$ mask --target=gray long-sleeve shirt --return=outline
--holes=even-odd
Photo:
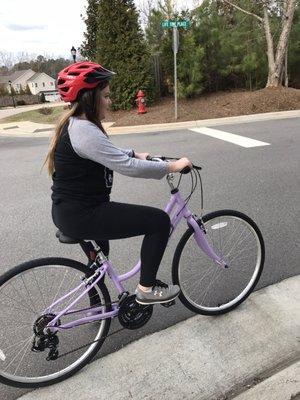
[[[168,173],[167,164],[166,162],[154,162],[132,158],[133,150],[121,149],[115,146],[103,132],[94,124],[87,120],[71,117],[68,130],[71,143],[74,150],[80,157],[92,160],[103,165],[108,168],[121,174],[133,177],[153,179],[161,179]]]

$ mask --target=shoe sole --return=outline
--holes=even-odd
[[[145,305],[150,305],[159,304],[168,303],[174,300],[178,297],[179,293],[177,295],[167,300],[161,301],[155,301],[145,302],[141,301],[136,298],[135,300],[138,304]]]

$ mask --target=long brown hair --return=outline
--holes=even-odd
[[[108,81],[104,81],[99,84],[96,88],[87,90],[87,89],[82,90],[79,94],[75,102],[71,103],[70,110],[64,114],[56,126],[54,135],[51,140],[46,158],[43,167],[47,164],[47,169],[50,176],[54,173],[55,169],[54,164],[54,155],[57,144],[63,128],[66,123],[70,117],[77,117],[85,114],[86,118],[97,126],[107,135],[104,129],[100,120],[100,103],[101,91],[108,85]]]

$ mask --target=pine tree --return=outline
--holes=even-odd
[[[203,63],[204,49],[198,44],[196,42],[192,31],[183,32],[181,29],[180,34],[180,45],[178,55],[178,91],[179,97],[191,98],[196,96],[200,94],[204,89],[203,78]]]
[[[173,67],[172,38],[172,30],[166,29],[161,28],[161,21],[168,18],[164,10],[163,6],[159,3],[159,8],[150,10],[150,12],[146,29],[146,39],[152,55],[158,56],[160,68],[161,78],[161,86],[160,90],[162,95],[166,95],[170,93],[173,89],[173,78],[174,74]]]
[[[205,87],[207,91],[215,91],[227,89],[232,87],[237,88],[245,87],[251,89],[263,87],[265,84],[265,79],[267,75],[267,64],[264,52],[264,38],[261,34],[260,27],[258,23],[255,19],[247,18],[241,13],[233,13],[228,11],[222,2],[218,3],[214,1],[207,0],[197,10],[195,14],[195,27],[194,31],[196,42],[204,48],[203,66]],[[244,0],[244,4],[254,7],[258,6],[249,0]]]
[[[26,85],[25,94],[27,95],[31,95],[32,94],[28,84]]]
[[[298,7],[295,13],[294,24],[291,31],[290,42],[288,50],[288,69],[289,81],[291,85],[295,87],[300,89],[300,67],[299,69],[300,61],[300,7]]]
[[[154,86],[151,71],[151,66],[150,55],[140,27],[138,21],[138,14],[133,0],[100,0],[99,3],[97,19],[98,23],[97,46],[96,61],[105,67],[118,73],[111,81],[111,96],[113,105],[113,109],[130,109],[134,104],[137,91],[141,89],[145,92],[146,98],[151,101],[153,97]]]
[[[86,32],[84,32],[84,37],[85,39],[80,48],[80,53],[89,60],[94,61],[96,57],[97,49],[97,41],[98,25],[99,27],[98,20],[98,10],[99,0],[88,0],[88,5],[86,9],[86,18],[82,18],[86,25]]]

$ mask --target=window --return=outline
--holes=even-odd
[[[53,82],[50,82],[50,85],[53,86]]]
[[[43,87],[45,87],[45,83],[44,82],[42,83]]]
[[[38,85],[39,84],[35,83],[35,87],[38,87]]]

